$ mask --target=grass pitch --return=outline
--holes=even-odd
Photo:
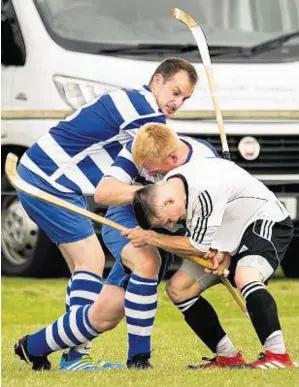
[[[34,332],[58,317],[64,310],[64,296],[67,280],[41,280],[2,278],[2,387],[9,387],[49,387],[80,387],[111,386],[145,387],[220,386],[229,387],[236,386],[299,387],[299,369],[261,370],[199,370],[195,371],[186,369],[187,364],[200,362],[202,356],[213,355],[199,341],[184,322],[182,316],[168,300],[164,290],[164,282],[159,287],[159,307],[154,328],[152,362],[154,369],[145,371],[111,370],[98,373],[90,372],[73,373],[58,371],[59,353],[50,356],[53,371],[35,372],[13,354],[13,346],[16,340],[25,334]],[[218,312],[224,327],[234,342],[237,348],[242,350],[245,357],[249,362],[255,360],[261,348],[249,321],[242,313],[225,288],[219,285],[207,291],[206,296],[213,304]],[[289,351],[293,359],[299,361],[299,281],[273,280],[268,287],[278,302],[281,321]],[[127,347],[125,324],[122,322],[116,329],[101,336],[94,341],[93,358],[126,362]]]

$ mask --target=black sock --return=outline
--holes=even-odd
[[[175,304],[180,310],[184,314],[185,320],[190,327],[195,333],[212,352],[216,354],[216,349],[219,342],[226,334],[221,326],[217,315],[215,311],[211,305],[207,300],[200,296],[197,296],[176,304]]]
[[[264,284],[258,281],[254,281],[242,287],[241,292],[246,302],[247,309],[251,319],[253,325],[261,343],[263,345],[268,337],[274,332],[282,329],[281,328],[278,316],[278,311],[276,303],[274,299],[271,294],[267,291]]]

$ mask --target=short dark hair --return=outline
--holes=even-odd
[[[154,203],[154,201],[156,186],[155,184],[150,184],[141,188],[135,192],[132,204],[135,216],[138,223],[143,229],[149,229],[152,227],[151,222],[152,218],[156,216],[156,209]]]
[[[195,67],[192,64],[185,60],[181,58],[177,57],[170,57],[161,62],[160,64],[155,71],[150,80],[149,84],[151,84],[155,75],[160,74],[162,75],[165,81],[169,80],[170,78],[178,72],[182,70],[188,73],[189,80],[192,85],[194,85],[197,83],[198,77]]]

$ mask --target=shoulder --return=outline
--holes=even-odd
[[[204,157],[219,157],[219,155],[217,151],[213,145],[207,141],[203,139],[199,138],[186,137],[185,140],[189,142],[195,152],[195,155],[198,155]]]

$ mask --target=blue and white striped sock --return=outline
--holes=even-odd
[[[36,356],[44,356],[56,351],[70,347],[73,347],[96,337],[98,333],[95,328],[93,328],[89,320],[88,313],[91,305],[85,305],[87,306],[75,307],[66,313],[53,323],[34,334],[28,336],[27,347],[29,354]]]
[[[85,271],[80,270],[73,273],[71,286],[70,291],[70,308],[72,309],[79,306],[91,305],[95,300],[97,296],[101,291],[102,287],[102,280],[101,276],[91,272]],[[73,360],[79,357],[83,354],[89,354],[91,349],[91,342],[87,341],[75,347],[70,350],[68,356],[69,360]]]
[[[151,337],[155,315],[156,315],[157,305],[157,279],[149,279],[140,277],[134,274],[133,273],[129,281],[125,295],[125,311],[127,326],[129,343],[128,358],[130,361],[134,355],[143,354],[150,356],[151,350]]]
[[[65,305],[65,309],[67,313],[70,309],[70,292],[72,281],[72,276],[69,280],[66,291]]]
[[[102,280],[101,276],[91,272],[85,271],[75,271],[72,277],[72,281],[70,291],[70,306],[71,310],[74,306],[83,306],[92,304],[95,300],[97,296],[101,291],[102,287]]]

